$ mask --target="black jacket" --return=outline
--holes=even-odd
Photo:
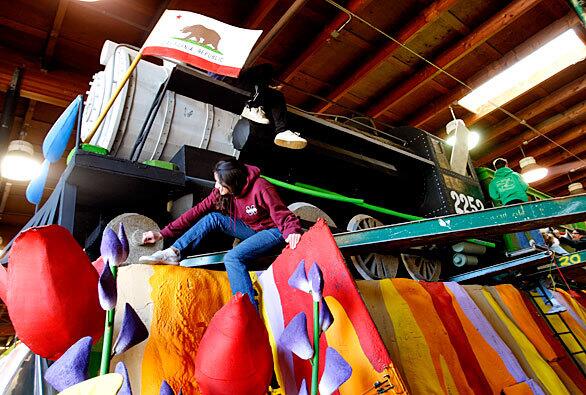
[[[579,240],[574,240],[570,238],[564,236],[559,238],[560,244],[563,244],[571,247],[577,250],[577,251],[584,250],[586,249],[586,237],[583,237]]]

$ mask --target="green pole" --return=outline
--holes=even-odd
[[[352,198],[321,188],[298,182],[294,185],[262,175],[262,177],[274,185],[305,194],[331,200],[354,204],[360,207],[368,209],[377,212],[393,216],[411,221],[423,220],[425,218],[392,210],[382,207],[366,203],[361,199]],[[496,244],[491,242],[475,239],[467,239],[468,242],[491,248],[495,248]]]
[[[111,309],[106,312],[105,325],[103,340],[103,343],[101,359],[100,370],[99,374],[102,375],[108,374],[109,372],[111,357],[112,340],[113,336],[114,324],[115,309]],[[117,266],[110,266],[114,279],[116,279],[117,273]]]
[[[311,395],[317,395],[318,391],[319,360],[319,322],[319,302],[313,301],[313,310],[314,332],[314,354],[312,362],[312,374],[311,391]]]
[[[278,180],[262,175],[264,176],[260,176],[265,179],[274,185],[282,187],[291,190],[309,195],[327,199],[339,201],[349,203],[362,203],[365,202],[361,199],[357,199],[348,197],[341,195],[323,192],[317,190],[309,189],[294,185]]]

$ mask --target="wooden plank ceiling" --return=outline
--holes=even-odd
[[[308,111],[349,116],[365,114],[379,122],[378,126],[411,124],[444,138],[444,126],[452,118],[448,107],[466,94],[466,88],[356,18],[351,18],[324,0],[308,0],[269,45],[257,61],[274,63],[289,103]],[[67,104],[77,95],[86,91],[92,74],[100,69],[98,58],[104,39],[140,46],[165,8],[192,10],[235,25],[269,31],[292,4],[294,0],[260,0],[253,2],[230,0],[211,2],[179,0],[101,0],[94,2],[75,0],[11,0],[0,8],[0,90],[6,90],[15,67],[24,65],[25,69],[11,139],[24,129],[38,153],[45,134]],[[584,37],[586,31],[565,0],[345,0],[338,0],[340,4],[471,86],[478,85],[566,29],[573,27]],[[522,154],[519,146],[523,145],[526,154],[535,156],[538,162],[560,170],[537,185],[539,189],[556,196],[567,195],[568,168],[586,157],[586,101],[586,60],[564,70],[506,105],[507,109],[568,150],[571,154],[498,111],[479,117],[456,105],[454,112],[482,135],[481,144],[471,153],[476,165],[488,165],[496,156],[506,156],[516,170]],[[25,184],[14,183],[11,188],[0,222],[0,235],[7,241],[28,220],[34,209],[24,198]],[[53,168],[46,195],[50,192],[63,168],[62,164]],[[572,180],[586,182],[586,167],[570,175]]]

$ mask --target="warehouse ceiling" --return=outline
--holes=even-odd
[[[407,124],[445,138],[445,124],[452,119],[449,107],[483,138],[471,154],[476,166],[487,165],[497,156],[505,156],[516,170],[523,153],[536,157],[537,162],[559,170],[534,187],[556,196],[566,195],[569,180],[586,182],[586,167],[570,173],[586,156],[586,60],[572,65],[506,104],[504,108],[531,126],[546,138],[497,110],[480,117],[455,104],[469,91],[457,79],[474,88],[569,28],[574,28],[583,40],[586,34],[576,14],[564,0],[404,0],[337,0],[355,15],[351,17],[325,0],[307,0],[268,45],[256,62],[274,63],[289,103],[307,111],[351,117],[372,117],[380,129]],[[208,1],[167,0],[102,0],[91,2],[76,0],[13,0],[0,7],[0,90],[5,91],[16,66],[25,67],[11,140],[24,130],[37,153],[47,131],[63,109],[75,96],[88,90],[92,74],[100,70],[99,55],[103,42],[107,40],[140,46],[165,8],[195,11],[236,26],[263,29],[263,37],[283,17],[294,2],[290,0],[259,0],[255,2],[236,0]],[[7,241],[26,223],[35,209],[24,198],[25,184],[12,183],[3,208],[0,235]],[[61,163],[52,168],[45,196],[49,195],[65,165]],[[377,30],[391,36],[424,58],[416,56]],[[428,61],[444,69],[450,76],[440,71]]]

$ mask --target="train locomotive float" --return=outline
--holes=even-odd
[[[325,218],[334,232],[352,231],[424,218],[479,211],[491,205],[469,160],[465,176],[450,169],[451,147],[442,140],[420,129],[406,126],[383,131],[368,123],[342,116],[318,117],[293,107],[288,108],[288,127],[300,131],[309,143],[304,150],[290,150],[273,145],[274,132],[272,126],[252,123],[238,116],[250,94],[191,67],[156,58],[159,63],[142,60],[89,144],[105,148],[115,160],[159,165],[163,161],[173,162],[178,170],[169,170],[183,181],[157,189],[157,193],[145,192],[138,201],[136,190],[129,196],[120,195],[117,202],[92,202],[92,208],[77,204],[74,236],[91,251],[92,235],[97,235],[107,219],[127,211],[148,215],[161,224],[180,214],[207,193],[212,186],[212,167],[218,159],[233,156],[260,167],[264,175],[280,182],[280,192],[291,208],[307,225],[319,217]],[[434,281],[505,257],[498,238],[468,241],[447,245],[416,245],[400,251],[376,251],[348,257],[348,262],[361,278],[376,279],[407,275],[420,280]],[[94,75],[83,112],[81,139],[86,137],[113,90],[136,54],[136,49],[108,42],[104,46],[100,60],[105,69]],[[165,210],[165,200],[174,201],[172,210]],[[104,206],[96,211],[96,204]]]

